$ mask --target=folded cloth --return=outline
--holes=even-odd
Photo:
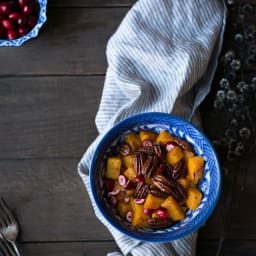
[[[92,157],[97,144],[106,132],[116,123],[129,116],[143,112],[159,112],[172,113],[191,121],[198,106],[209,92],[221,47],[225,27],[226,11],[224,0],[140,0],[133,6],[109,41],[107,47],[107,55],[108,67],[102,97],[96,119],[96,124],[99,135],[86,151],[78,165],[78,171],[87,189],[96,215],[112,234],[122,253],[115,252],[107,255],[159,256],[182,255],[186,256],[195,255],[197,232],[169,243],[146,243],[132,239],[122,234],[108,223],[100,213],[92,197],[88,176]]]

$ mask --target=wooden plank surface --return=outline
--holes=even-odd
[[[127,8],[49,8],[48,13],[48,18],[47,22],[43,27],[38,37],[25,43],[22,47],[12,48],[0,47],[0,58],[5,64],[1,65],[0,76],[7,75],[76,75],[105,74],[106,66],[105,50],[107,41],[114,32],[122,19],[128,10]]]
[[[83,243],[79,242],[77,243],[57,243],[59,244],[53,243],[43,243],[36,244],[38,243],[28,244],[23,244],[20,246],[21,250],[22,255],[51,256],[87,256],[104,256],[109,252],[119,250],[114,242],[99,242]]]
[[[19,238],[19,242],[32,242],[46,241],[50,242],[63,241],[74,241],[111,240],[112,238],[104,226],[97,220],[92,209],[87,193],[81,180],[77,173],[76,169],[79,159],[61,159],[47,160],[20,160],[0,161],[0,174],[1,180],[0,195],[4,197],[15,214],[20,224],[21,232]]]
[[[104,77],[57,77],[28,77],[6,78],[0,78],[0,136],[1,150],[0,159],[5,159],[55,157],[80,157],[86,148],[97,135],[94,119],[98,108],[99,101],[102,91]]]

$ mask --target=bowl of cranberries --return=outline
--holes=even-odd
[[[47,0],[0,0],[0,46],[19,46],[28,40],[37,36],[40,29],[46,20],[46,12]]]
[[[149,242],[168,242],[190,234],[204,224],[214,210],[220,194],[221,182],[220,166],[215,152],[211,144],[204,134],[190,123],[173,115],[162,113],[144,113],[127,118],[117,124],[107,132],[98,145],[95,151],[90,168],[90,183],[93,197],[100,212],[109,223],[124,234],[139,240]]]

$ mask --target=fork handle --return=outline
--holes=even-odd
[[[13,247],[17,256],[21,256],[21,255],[18,249],[17,245],[14,241],[10,241],[9,239],[9,241]]]

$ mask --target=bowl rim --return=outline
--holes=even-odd
[[[20,46],[30,39],[37,37],[39,31],[43,25],[47,20],[47,14],[46,16],[47,6],[47,1],[49,0],[37,0],[38,3],[40,7],[40,10],[38,15],[38,19],[36,25],[26,34],[21,37],[12,40],[4,39],[0,39],[0,47],[5,47],[5,46],[9,47],[13,46],[16,47]]]
[[[131,238],[142,241],[147,242],[159,243],[172,241],[188,235],[199,229],[208,219],[213,212],[219,200],[222,186],[222,175],[220,163],[215,150],[211,143],[204,133],[195,126],[188,121],[184,119],[173,114],[164,113],[160,112],[145,112],[128,117],[117,123],[104,134],[96,148],[94,152],[90,167],[89,175],[90,185],[91,191],[95,202],[98,209],[107,222],[113,227],[117,229],[117,230]],[[95,169],[95,161],[97,157],[97,153],[107,139],[110,133],[120,129],[118,128],[131,120],[135,118],[144,117],[149,117],[153,115],[161,118],[161,116],[167,118],[167,117],[185,124],[186,125],[190,126],[197,131],[206,143],[211,149],[213,153],[213,160],[216,166],[216,171],[218,180],[216,181],[217,185],[214,202],[210,206],[207,213],[204,214],[203,218],[194,225],[190,226],[187,230],[179,234],[172,238],[168,237],[154,238],[144,238],[140,236],[130,232],[121,227],[107,214],[105,212],[101,205],[100,199],[96,196],[96,188],[93,179],[92,171]]]

